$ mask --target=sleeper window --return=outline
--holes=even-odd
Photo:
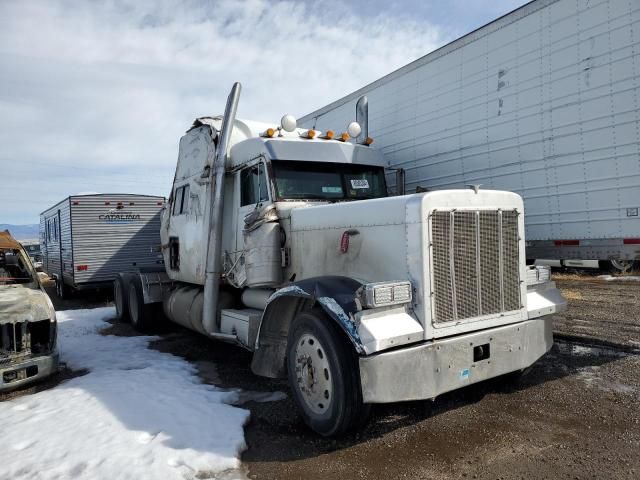
[[[173,211],[173,215],[179,215],[187,213],[188,209],[189,197],[189,185],[187,184],[180,187],[176,188],[174,198]]]

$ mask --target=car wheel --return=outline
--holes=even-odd
[[[357,357],[352,346],[337,325],[320,310],[314,310],[298,313],[290,330],[287,349],[287,367],[289,384],[295,401],[306,424],[317,433],[324,436],[338,436],[364,423],[369,411],[369,405],[363,405]]]

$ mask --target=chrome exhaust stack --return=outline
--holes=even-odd
[[[360,133],[356,139],[356,143],[364,144],[369,135],[368,128],[368,101],[367,96],[361,96],[358,100],[356,104],[356,122],[360,125],[361,129]]]
[[[216,322],[220,283],[222,273],[222,258],[221,254],[222,238],[222,220],[225,183],[224,179],[227,153],[229,141],[231,137],[241,90],[241,83],[235,82],[228,97],[215,154],[214,163],[210,176],[211,185],[209,203],[210,207],[209,224],[210,229],[207,247],[202,322],[203,327],[210,336],[219,333]]]

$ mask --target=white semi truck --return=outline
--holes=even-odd
[[[526,267],[524,251],[524,215],[522,199],[514,193],[476,188],[387,197],[385,162],[368,137],[355,142],[361,131],[354,121],[344,134],[298,129],[294,117],[284,115],[280,126],[239,120],[234,117],[241,87],[235,83],[224,116],[198,119],[182,138],[172,191],[162,217],[161,236],[165,270],[121,273],[113,285],[118,314],[143,330],[157,321],[160,307],[170,320],[214,339],[235,343],[253,352],[252,369],[257,375],[288,378],[292,394],[307,425],[323,436],[337,435],[359,425],[367,415],[369,404],[431,398],[469,384],[527,368],[553,346],[550,315],[565,308],[565,301],[550,280],[547,267]]]

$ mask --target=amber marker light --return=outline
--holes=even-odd
[[[364,144],[368,146],[369,146],[374,142],[373,138],[369,137],[366,137],[365,141],[364,139]]]
[[[334,131],[332,130],[328,130],[322,138],[329,140],[333,139],[335,135]]]
[[[307,138],[311,139],[315,138],[315,137],[317,133],[315,130],[311,129],[307,131],[305,135]]]
[[[343,132],[338,139],[339,140],[343,142],[346,142],[350,137],[348,133],[347,132]]]
[[[263,132],[262,136],[271,138],[275,135],[275,131],[276,132],[274,128],[269,128],[264,132]]]

